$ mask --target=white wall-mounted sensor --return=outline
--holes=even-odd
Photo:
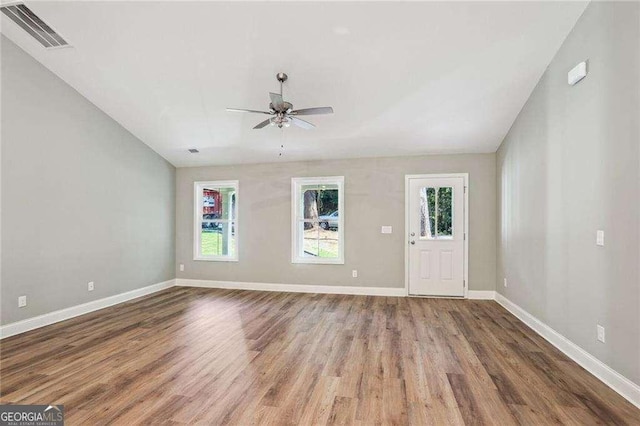
[[[568,73],[568,84],[573,86],[584,78],[587,74],[587,63],[584,61],[577,65],[571,70]]]

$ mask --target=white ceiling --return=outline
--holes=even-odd
[[[323,2],[287,3],[265,2],[25,2],[70,42],[72,48],[47,51],[3,15],[2,32],[148,145],[177,166],[421,154],[495,152],[542,73],[588,3],[584,2],[486,2],[372,3]],[[336,114],[308,118],[319,127],[313,130],[268,128],[251,130],[264,116],[225,112],[225,106],[266,110],[269,92],[279,89],[274,75],[281,70],[291,77],[284,87],[284,97],[298,108],[333,105]],[[188,154],[190,147],[199,148],[200,154]],[[282,142],[285,146],[283,158],[278,156]]]

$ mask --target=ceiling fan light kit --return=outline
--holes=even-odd
[[[269,111],[262,111],[245,109],[231,108],[226,109],[230,112],[241,112],[263,114],[271,115],[271,117],[257,124],[253,129],[261,129],[269,125],[281,128],[288,127],[292,124],[304,129],[310,129],[315,128],[315,125],[296,116],[303,115],[308,115],[329,114],[333,113],[332,107],[319,107],[294,110],[292,103],[283,100],[283,84],[288,78],[287,74],[281,72],[276,75],[277,80],[280,84],[280,93],[269,93],[270,98]]]

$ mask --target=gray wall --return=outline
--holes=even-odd
[[[569,339],[636,383],[640,383],[640,308],[639,245],[640,74],[640,3],[592,2],[553,60],[498,151],[497,165],[498,187],[498,291]],[[589,76],[573,88],[567,85],[567,71],[588,58]],[[606,344],[596,341],[596,323],[606,327]],[[596,247],[595,238],[597,229],[605,230],[605,247]],[[508,278],[508,287],[503,288],[503,277]]]
[[[1,171],[2,220],[1,323],[5,324],[175,278],[174,262],[175,198],[175,168],[57,77],[3,36],[1,46],[2,78],[2,96],[1,136],[2,140]],[[28,296],[28,307],[18,309],[17,300],[20,295]],[[95,291],[87,292],[88,281],[95,281]]]
[[[469,172],[470,176],[470,257],[469,288],[473,290],[495,290],[496,217],[495,154],[463,155],[407,157],[307,162],[273,163],[269,164],[188,168],[177,168],[177,221],[176,262],[185,264],[185,272],[177,272],[178,278],[295,284],[387,287],[404,287],[404,174]],[[345,176],[345,265],[291,264],[291,177]],[[235,180],[239,180],[239,209],[240,221],[239,262],[193,261],[193,182],[205,180]],[[380,234],[381,225],[393,225],[393,234]],[[351,269],[358,269],[359,278],[351,278]]]

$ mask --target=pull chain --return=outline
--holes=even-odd
[[[281,143],[280,148],[279,157],[282,157],[284,152],[284,128],[282,128],[280,129],[281,133]]]

